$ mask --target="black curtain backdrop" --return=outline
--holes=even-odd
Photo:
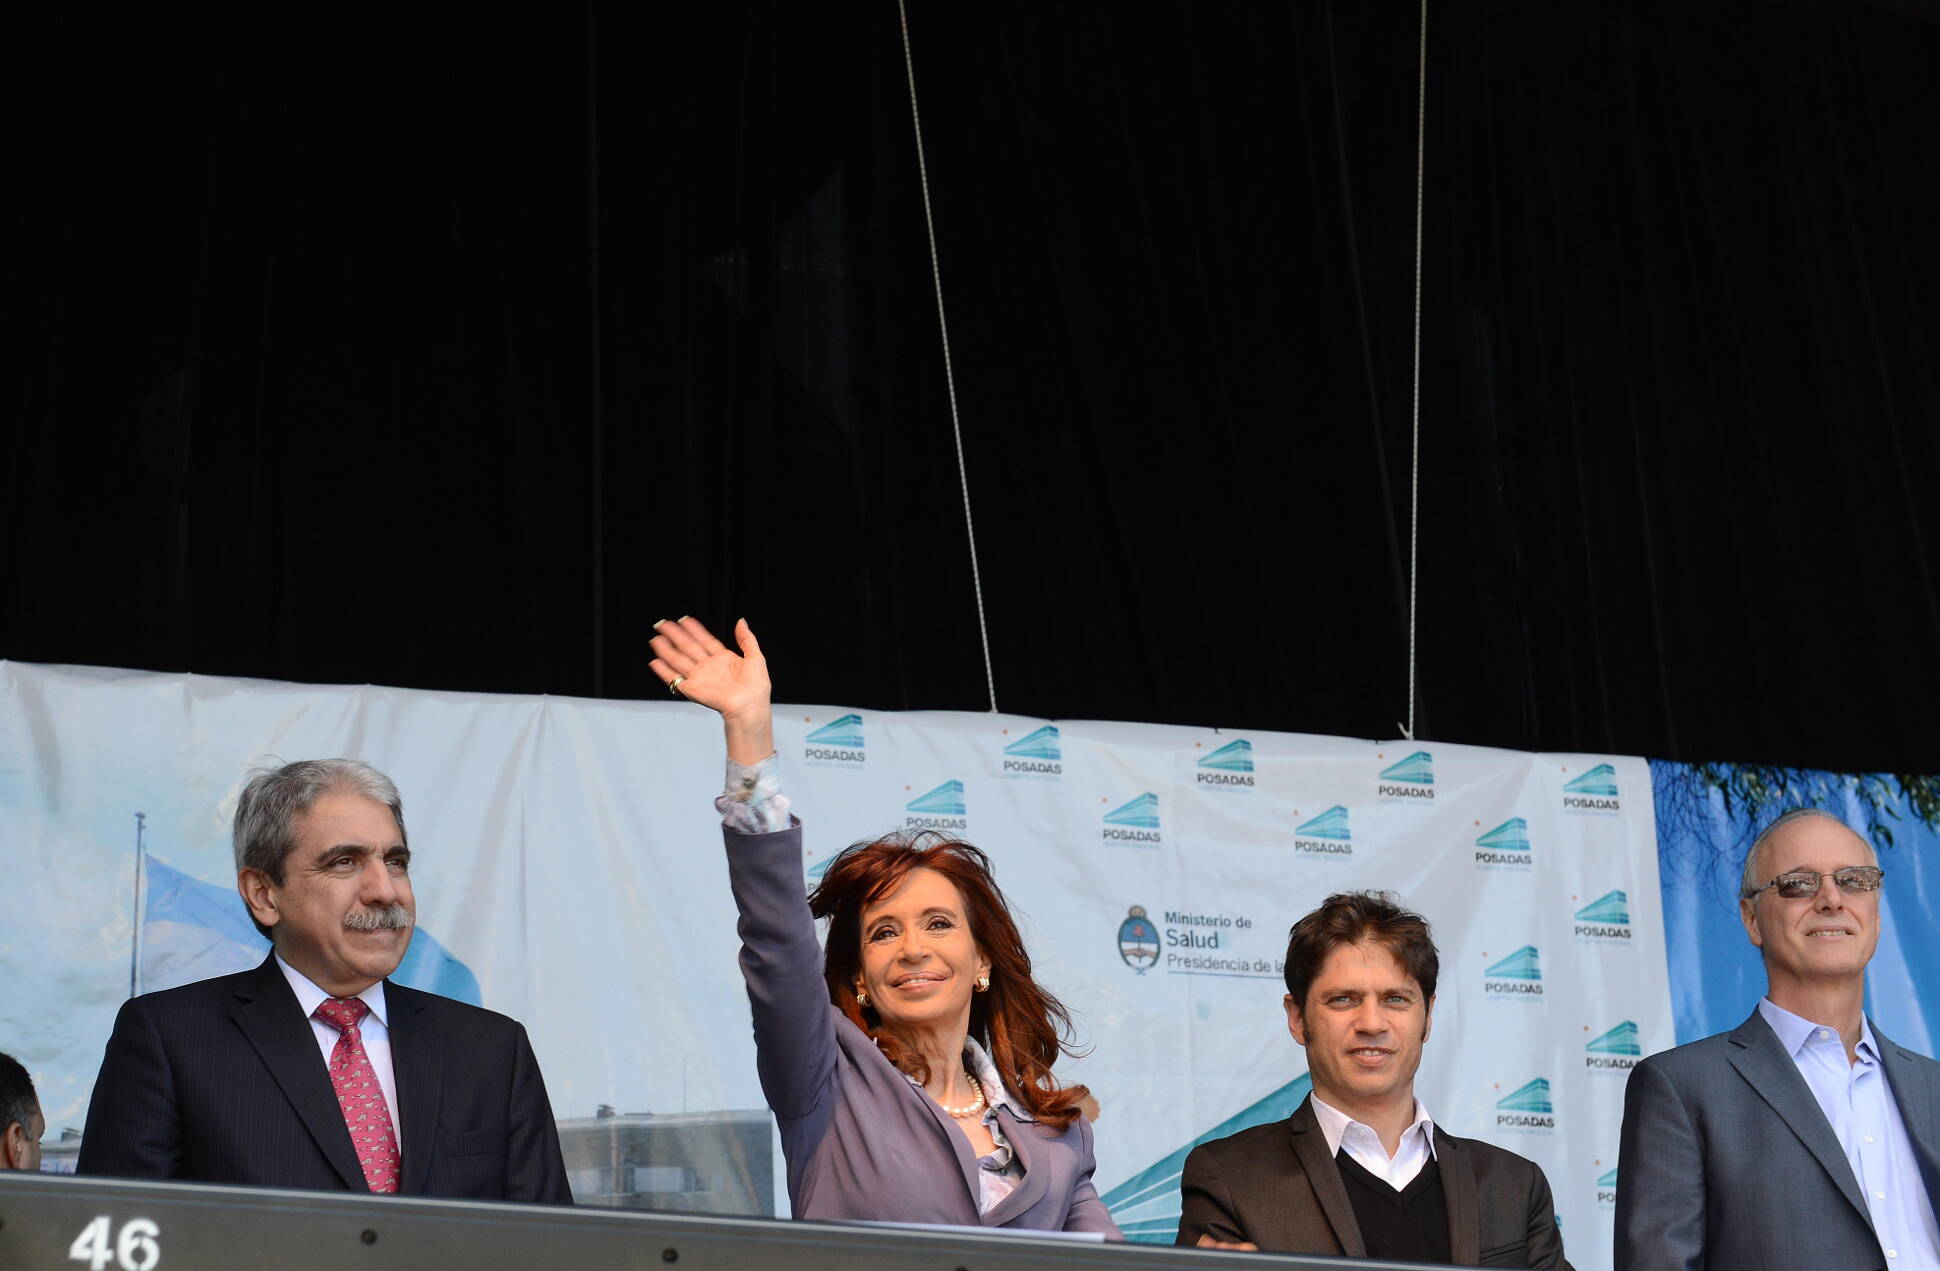
[[[984,673],[895,4],[131,3],[10,4],[0,17],[6,199],[0,201],[0,657],[320,681],[612,696],[657,695],[644,645],[656,617],[752,618],[788,700],[880,708],[985,708]],[[1940,519],[1931,500],[1940,421],[1940,24],[1931,5],[1640,0],[1598,4],[1431,0],[1422,376],[1418,733],[1429,740],[1867,769],[1940,771]],[[1405,717],[1418,6],[1323,0],[1252,6],[914,2],[911,29],[999,705],[1012,712],[1390,737]]]

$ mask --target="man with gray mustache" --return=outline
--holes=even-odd
[[[257,969],[130,999],[119,1013],[94,1090],[78,1164],[78,1173],[451,1197],[571,1203],[558,1140],[542,1077],[523,1027],[506,1016],[388,982],[408,948],[416,915],[401,797],[386,776],[358,760],[306,760],[254,772],[239,796],[233,831],[238,891],[273,951]]]

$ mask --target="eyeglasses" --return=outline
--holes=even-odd
[[[1843,868],[1831,873],[1817,873],[1809,871],[1797,871],[1779,875],[1763,886],[1746,893],[1744,899],[1751,899],[1766,890],[1776,888],[1781,897],[1789,899],[1810,898],[1818,893],[1823,878],[1832,878],[1843,894],[1849,895],[1876,892],[1882,885],[1884,874],[1882,869],[1872,866]]]

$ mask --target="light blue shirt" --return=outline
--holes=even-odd
[[[1757,1008],[1794,1062],[1828,1120],[1865,1197],[1873,1226],[1890,1268],[1940,1271],[1940,1231],[1901,1112],[1890,1088],[1870,1025],[1863,1017],[1856,1062],[1849,1062],[1839,1030],[1807,1020],[1763,999]]]

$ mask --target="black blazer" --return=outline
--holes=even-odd
[[[130,999],[120,1010],[93,1093],[77,1168],[79,1174],[362,1191],[366,1185],[314,1034],[273,955],[256,969]],[[556,1129],[540,1072],[523,1027],[503,1015],[387,982],[385,991],[402,1151],[401,1194],[571,1204]]]
[[[1202,1233],[1222,1242],[1251,1241],[1263,1251],[1367,1258],[1357,1218],[1309,1098],[1286,1120],[1257,1127],[1196,1147],[1188,1156],[1182,1176],[1182,1211],[1177,1244],[1195,1245]],[[1567,1267],[1549,1188],[1541,1169],[1526,1158],[1482,1142],[1448,1135],[1437,1127],[1434,1140],[1448,1215],[1451,1260],[1453,1264],[1534,1268]]]

